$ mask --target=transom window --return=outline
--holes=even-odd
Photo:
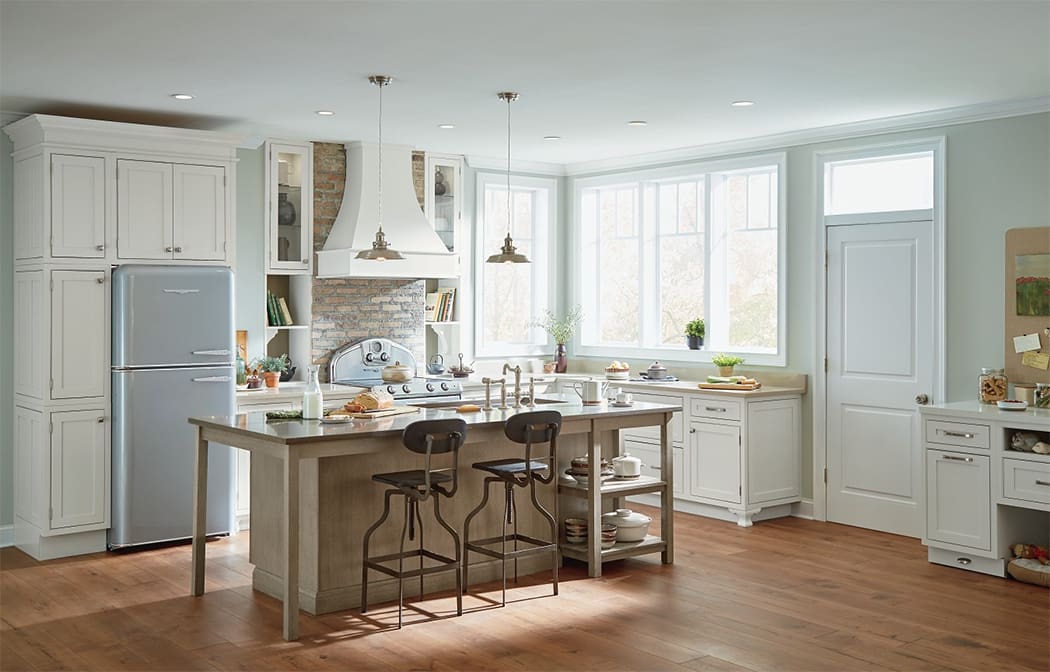
[[[783,171],[783,155],[746,160],[737,165],[713,164],[576,180],[577,228],[581,254],[577,275],[580,302],[585,314],[579,345],[580,355],[673,357],[673,351],[685,351],[684,324],[699,316],[706,324],[704,360],[711,351],[749,353],[748,362],[783,365],[785,348],[782,321],[785,252],[780,182]]]

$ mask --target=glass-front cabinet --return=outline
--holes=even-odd
[[[448,365],[465,346],[462,340],[464,317],[468,317],[470,307],[464,282],[470,271],[469,238],[463,217],[463,160],[461,156],[427,153],[426,157],[424,210],[427,218],[448,250],[459,254],[462,276],[437,280],[427,280],[426,290],[425,322],[427,326],[426,353],[428,360],[439,353]]]
[[[311,274],[313,256],[312,247],[312,232],[313,226],[312,144],[308,142],[300,143],[277,141],[266,141],[266,176],[268,209],[267,272],[274,274]]]

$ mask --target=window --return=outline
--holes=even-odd
[[[548,242],[556,201],[556,182],[552,179],[512,177],[510,194],[512,210],[509,229],[518,252],[530,258],[530,264],[486,264],[488,256],[499,252],[508,231],[508,194],[505,174],[477,173],[477,191],[479,220],[477,228],[476,261],[476,352],[478,356],[503,356],[537,354],[548,350],[546,332],[530,325],[549,307],[548,273],[551,250]]]
[[[576,180],[577,230],[582,254],[577,272],[579,296],[585,314],[578,351],[583,355],[667,357],[685,349],[684,325],[695,317],[706,319],[705,351],[749,353],[752,363],[784,364],[783,289],[785,285],[783,207],[780,198],[784,156],[745,159],[736,164],[706,164]]]
[[[934,178],[933,152],[925,151],[913,153],[884,156],[874,156],[826,163],[824,171],[824,215],[832,215],[932,209],[933,205]]]

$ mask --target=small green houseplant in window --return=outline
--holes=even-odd
[[[687,347],[692,350],[697,350],[703,345],[705,333],[705,321],[701,318],[697,318],[690,321],[686,324],[685,331]]]
[[[733,370],[735,366],[744,362],[744,359],[735,355],[728,355],[723,353],[719,353],[712,357],[712,363],[719,368],[720,375],[725,376],[729,376],[733,375]]]
[[[262,357],[255,362],[255,366],[263,371],[263,376],[265,381],[266,387],[274,388],[278,387],[280,375],[288,366],[289,362],[287,354],[283,354],[278,357],[266,356]]]

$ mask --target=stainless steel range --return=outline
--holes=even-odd
[[[462,385],[457,381],[449,379],[414,376],[417,369],[414,356],[407,348],[390,340],[382,338],[366,338],[345,345],[334,353],[330,361],[329,379],[332,383],[369,389],[379,389],[387,391],[397,399],[416,399],[425,398],[429,400],[460,399],[462,394]],[[396,362],[408,367],[413,374],[412,379],[404,382],[387,382],[382,379],[382,369]]]

